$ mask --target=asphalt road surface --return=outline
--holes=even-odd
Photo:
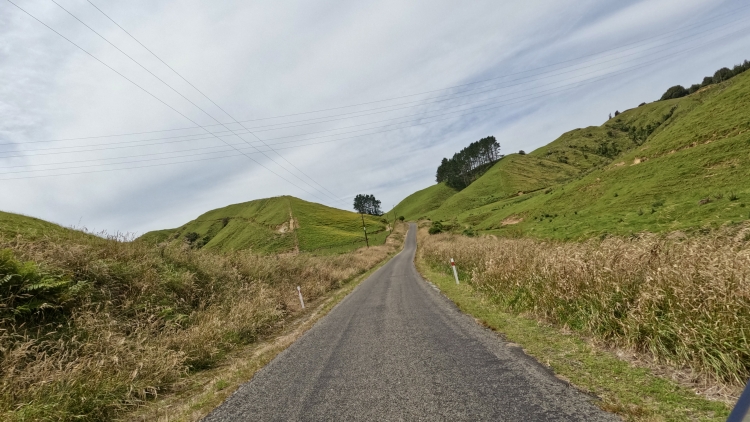
[[[603,411],[592,403],[593,399],[558,379],[547,369],[464,314],[419,275],[413,263],[416,246],[416,227],[411,224],[404,250],[366,280],[295,343],[277,357],[203,420],[208,421],[322,421],[326,420],[409,421],[465,420],[510,421],[612,421],[620,419]]]

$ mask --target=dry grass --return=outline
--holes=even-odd
[[[61,233],[31,240],[20,237],[0,237],[0,250],[6,251],[0,266],[0,280],[16,280],[16,287],[0,284],[0,420],[106,420],[133,408],[174,386],[191,373],[216,366],[228,352],[239,346],[255,342],[278,332],[300,308],[296,293],[298,284],[307,300],[314,300],[382,261],[399,246],[405,230],[403,224],[385,245],[339,255],[320,257],[303,254],[261,256],[248,253],[219,254],[178,245],[151,246],[143,243]]]
[[[610,345],[644,354],[674,366],[685,367],[723,383],[741,385],[750,377],[750,347],[747,337],[750,331],[750,228],[735,228],[718,233],[685,239],[678,236],[643,235],[630,238],[610,238],[579,243],[548,242],[529,239],[470,238],[448,234],[430,236],[421,244],[423,256],[431,265],[444,267],[451,256],[455,259],[463,277],[509,311],[519,314],[527,314],[562,327],[585,333]]]

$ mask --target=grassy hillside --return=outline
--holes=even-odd
[[[92,235],[79,231],[67,228],[39,219],[18,214],[4,212],[0,211],[0,235],[5,236],[21,236],[26,239],[32,240],[42,238],[53,234],[58,235],[66,235],[80,237],[87,237]]]
[[[362,220],[359,214],[305,201],[289,196],[282,196],[232,205],[207,212],[196,219],[176,229],[162,230],[146,233],[138,239],[151,243],[173,240],[191,239],[194,246],[212,250],[224,251],[249,250],[266,253],[293,251],[340,252],[352,250],[364,245],[365,241],[362,228]],[[371,245],[384,243],[387,233],[387,223],[380,217],[364,216]]]
[[[582,238],[608,233],[628,234],[641,231],[661,231],[713,227],[749,219],[750,186],[745,182],[750,178],[750,73],[745,73],[723,83],[710,86],[684,98],[656,102],[623,112],[601,126],[570,131],[551,143],[525,156],[514,154],[506,157],[466,189],[452,196],[424,216],[434,220],[453,221],[458,227],[511,236],[529,235],[550,238]]]
[[[394,209],[396,216],[403,216],[408,220],[417,220],[427,216],[430,212],[435,210],[441,206],[444,202],[457,193],[455,189],[449,187],[444,183],[440,183],[416,192],[410,195],[399,203]]]
[[[182,389],[193,382],[192,375],[222,364],[229,353],[279,333],[301,311],[297,294],[297,285],[309,304],[377,264],[397,250],[406,230],[401,224],[385,244],[344,254],[317,256],[308,253],[280,254],[265,260],[252,251],[220,252],[204,248],[190,248],[180,241],[161,244],[96,236],[16,214],[0,213],[0,421],[81,421],[130,420],[126,413],[159,396]],[[270,223],[275,200],[263,207],[255,203],[257,214],[244,214],[241,206],[230,207],[236,220],[240,216]],[[302,216],[306,202],[292,208],[300,214],[300,225],[313,224]],[[163,231],[151,235],[155,238],[172,235]],[[279,198],[294,205],[293,198]],[[222,212],[208,215],[224,218]]]

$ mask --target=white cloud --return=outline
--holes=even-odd
[[[345,106],[468,83],[521,71],[525,73],[467,87],[488,89],[528,75],[530,69],[604,50],[742,7],[742,2],[681,1],[669,0],[627,2],[529,1],[523,3],[423,1],[413,2],[202,2],[194,0],[117,2],[100,0],[94,2],[237,119],[254,119]],[[199,148],[229,149],[216,139],[125,148],[121,141],[174,136],[180,132],[47,143],[28,143],[33,141],[189,127],[191,123],[6,3],[0,5],[0,143],[12,141],[17,145],[0,145],[0,173],[44,168],[73,167],[52,173],[74,173],[116,168],[114,162],[135,161],[118,167],[152,166],[160,157],[207,153]],[[351,195],[362,192],[375,193],[387,208],[407,195],[432,183],[438,161],[480,137],[495,134],[506,152],[535,148],[576,127],[602,123],[608,113],[657,98],[667,86],[695,81],[719,67],[743,60],[747,40],[737,39],[653,66],[552,95],[475,114],[444,116],[436,123],[339,141],[277,150],[307,175],[345,199],[344,204],[328,200],[326,204],[348,208]],[[323,203],[327,192],[305,193],[312,189],[265,156],[253,153],[252,158],[300,187],[293,186],[243,156],[119,171],[1,181],[0,209],[32,215],[67,225],[83,225],[96,230],[142,231],[177,226],[212,208],[257,198],[288,194]],[[501,96],[545,95],[545,90],[631,66],[648,58],[648,51],[635,48],[633,56],[564,74],[551,73],[525,84],[425,106],[280,130],[257,132],[264,139],[298,135],[303,139],[327,135],[305,133],[340,128],[428,111],[445,114],[449,107],[480,99],[497,106]],[[214,124],[213,120],[172,92],[53,4],[36,0],[21,5],[151,92],[200,124]],[[230,120],[82,0],[59,0],[61,4],[222,122]],[[369,109],[440,95],[435,93],[389,102],[249,123],[256,126]],[[80,151],[89,148],[27,152],[24,157],[5,158],[11,151],[93,144],[105,150]],[[268,156],[302,179],[308,179],[269,151]],[[248,144],[234,136],[224,140],[244,149]],[[297,145],[277,143],[299,137],[267,141],[278,147]],[[0,178],[41,174],[13,172]],[[178,160],[197,160],[208,156],[187,156]],[[85,160],[79,164],[42,165]],[[342,129],[346,133],[366,126]]]

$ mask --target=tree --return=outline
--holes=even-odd
[[[678,98],[684,97],[684,96],[688,95],[688,90],[680,85],[676,85],[671,87],[664,93],[660,99],[660,101]]]
[[[619,115],[620,114],[619,110],[616,110],[614,114],[615,117]]]
[[[701,84],[694,84],[688,89],[688,93],[691,94],[697,91],[701,88]]]
[[[499,153],[500,149],[500,145],[492,135],[470,144],[457,153],[455,153],[451,159],[443,158],[436,172],[436,181],[439,183],[444,182],[449,186],[459,190],[464,188],[483,173],[490,165],[502,157]]]
[[[368,195],[358,194],[354,199],[353,208],[361,214],[378,215],[383,215],[380,209],[381,201],[377,200],[373,195]]]
[[[701,84],[704,87],[710,85],[714,83],[713,78],[709,76],[706,77],[705,76]]]
[[[733,71],[725,67],[722,68],[716,71],[712,79],[714,83],[719,83],[723,81],[727,80],[733,77],[734,76]]]

